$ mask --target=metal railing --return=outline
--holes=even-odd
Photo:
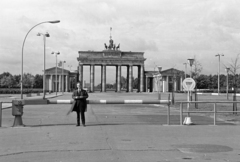
[[[6,103],[13,103],[11,102],[0,102],[0,127],[2,127],[2,115],[3,105],[1,104]]]
[[[216,125],[217,113],[240,113],[240,111],[217,111],[217,103],[227,103],[231,104],[236,103],[240,103],[240,101],[178,101],[179,104],[180,102],[180,125],[183,125],[183,113],[189,113],[187,114],[194,113],[213,113],[214,115],[213,119],[214,121],[214,125]],[[188,111],[183,111],[183,104],[196,104],[194,103],[202,104],[209,103],[213,103],[213,111],[194,111],[186,110]]]
[[[186,113],[190,114],[191,113],[212,113],[214,114],[213,119],[214,125],[216,125],[217,115],[219,113],[240,113],[240,111],[218,111],[217,108],[217,104],[222,103],[227,103],[231,104],[236,103],[240,103],[240,101],[188,101],[178,101],[179,104],[180,102],[180,125],[183,125],[183,114]],[[87,100],[87,104],[166,104],[168,105],[167,110],[167,125],[170,125],[170,106],[171,100]],[[21,105],[36,105],[55,104],[72,104],[73,102],[73,100],[43,100],[36,99],[32,100],[14,100]],[[211,111],[202,111],[196,110],[198,111],[190,110],[183,110],[183,104],[196,104],[194,103],[201,104],[212,103],[213,105],[213,110]],[[2,103],[4,102],[0,102],[0,128],[2,125]]]
[[[0,127],[2,127],[2,102],[0,102]]]

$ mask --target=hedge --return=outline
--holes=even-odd
[[[1,88],[0,90],[0,94],[21,94],[21,90],[19,89],[15,89]],[[23,94],[38,93],[43,93],[43,90],[41,89],[23,89]],[[46,92],[48,92],[47,90]]]

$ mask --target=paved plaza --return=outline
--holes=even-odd
[[[187,126],[179,126],[179,109],[171,106],[171,116],[170,125],[167,125],[167,106],[154,104],[138,105],[98,105],[96,104],[88,105],[88,110],[86,114],[86,127],[76,127],[76,114],[72,113],[67,116],[66,114],[70,107],[70,104],[52,104],[50,105],[30,105],[24,106],[24,112],[22,119],[25,127],[12,127],[14,120],[11,108],[7,108],[3,110],[2,128],[0,128],[0,162],[30,162],[34,161],[49,162],[81,162],[85,161],[96,162],[109,162],[107,161],[131,162],[140,161],[145,162],[149,161],[154,162],[182,162],[189,161],[198,162],[207,161],[216,162],[227,161],[240,162],[240,147],[239,138],[240,131],[238,123],[230,123],[218,120],[218,126],[213,126],[213,118],[205,116],[193,114],[192,119],[195,125]],[[107,93],[90,93],[89,100],[98,100],[102,99],[111,100],[115,99],[130,100],[142,99],[146,100],[150,99],[157,98],[156,94],[144,93],[117,93],[109,92]],[[64,93],[66,94],[48,100],[71,99],[71,93]],[[161,99],[167,99],[167,95],[163,95]],[[12,100],[6,98],[3,100]]]

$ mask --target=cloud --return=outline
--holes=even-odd
[[[216,71],[214,69],[217,65],[217,61],[214,56],[218,53],[225,53],[223,62],[235,57],[239,52],[240,36],[239,31],[240,21],[240,12],[238,8],[240,2],[233,0],[226,1],[224,0],[180,0],[152,0],[148,1],[142,0],[135,1],[121,0],[71,0],[67,1],[63,0],[26,0],[22,1],[14,0],[0,0],[0,7],[1,31],[0,36],[0,57],[8,60],[0,63],[0,69],[9,69],[10,73],[18,74],[21,61],[21,49],[24,38],[28,30],[36,24],[40,22],[51,20],[61,20],[60,24],[42,24],[33,29],[29,34],[25,43],[24,52],[24,69],[33,74],[41,72],[43,61],[43,39],[35,35],[39,32],[49,32],[51,38],[47,38],[47,67],[55,66],[55,58],[51,54],[52,51],[60,51],[59,60],[66,60],[68,65],[73,65],[72,69],[77,67],[77,63],[78,51],[90,50],[99,51],[104,49],[103,43],[108,43],[110,34],[110,27],[112,27],[112,38],[116,44],[120,43],[122,51],[137,51],[144,52],[147,59],[145,65],[145,69],[152,69],[152,64],[160,64],[164,67],[168,67],[175,66],[184,69],[183,62],[194,55],[198,56],[199,61],[203,63],[204,67],[203,73],[212,73]],[[211,64],[205,63],[207,59]]]

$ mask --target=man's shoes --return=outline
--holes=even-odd
[[[80,126],[80,124],[75,125],[78,126]]]
[[[83,127],[86,127],[85,123],[84,125],[83,123]]]

